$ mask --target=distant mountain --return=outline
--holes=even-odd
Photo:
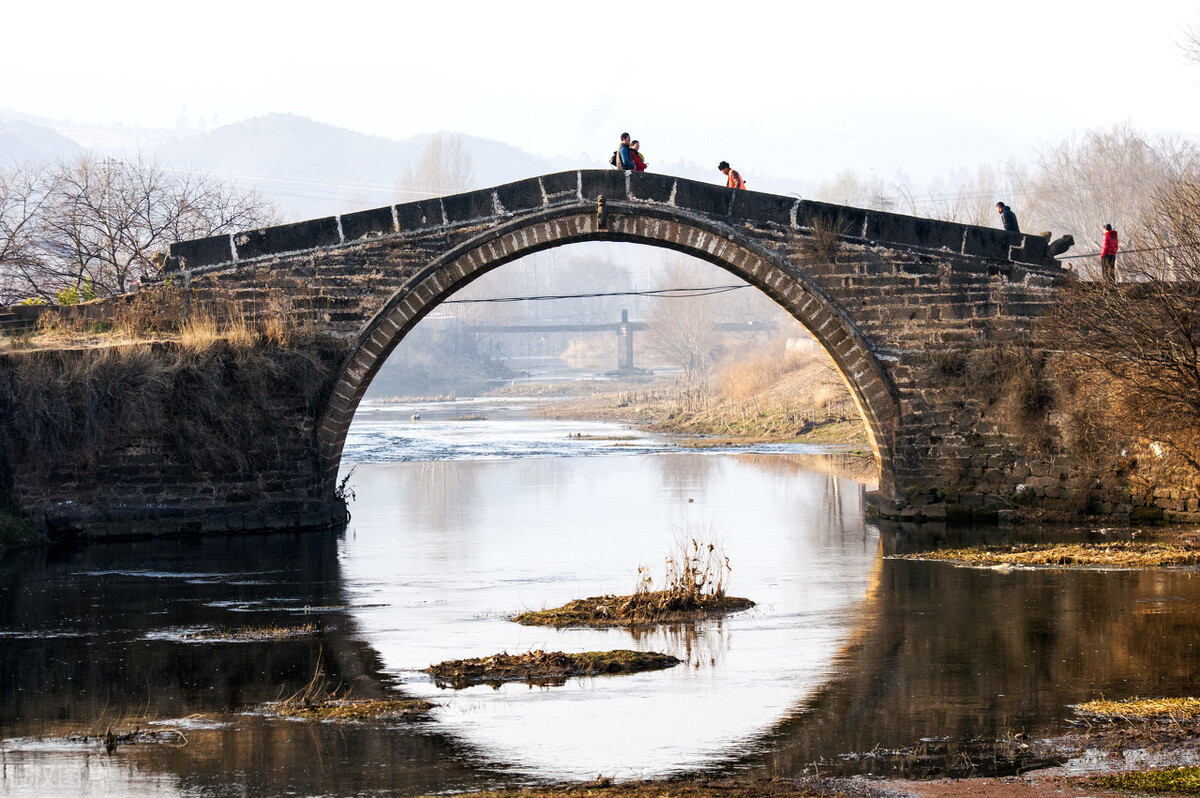
[[[80,145],[58,133],[53,127],[21,118],[14,114],[12,118],[0,113],[0,167],[10,167],[30,163],[44,163],[75,156],[82,151]]]
[[[28,161],[52,161],[90,150],[99,156],[120,158],[139,151],[166,167],[207,172],[258,192],[278,205],[283,220],[299,220],[382,206],[404,199],[398,189],[405,169],[418,161],[431,137],[428,133],[400,141],[353,131],[292,114],[273,114],[202,131],[105,127],[39,119],[11,111],[0,111],[0,167]],[[476,188],[492,186],[543,174],[579,168],[605,168],[605,162],[591,162],[585,154],[574,158],[537,156],[503,142],[461,134],[473,165]],[[651,170],[718,184],[725,181],[714,165],[657,161],[651,163]],[[752,170],[742,172],[754,190],[785,194],[812,189],[802,181],[756,175]]]
[[[431,136],[422,134],[403,141],[359,133],[291,114],[274,114],[224,126],[167,143],[155,153],[161,163],[211,172],[256,189],[279,204],[285,218],[307,218],[386,205],[399,199],[397,187],[405,169],[419,159]],[[567,160],[536,157],[501,142],[463,135],[464,142],[472,160],[478,188],[571,167]]]

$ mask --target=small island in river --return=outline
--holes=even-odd
[[[523,612],[512,619],[522,625],[539,625],[559,627],[576,626],[607,627],[691,622],[726,615],[755,606],[755,602],[746,598],[709,593],[682,594],[676,591],[664,590],[637,593],[625,596],[609,595],[577,599],[555,608]]]
[[[507,681],[522,681],[539,684],[561,683],[570,677],[621,674],[663,669],[678,665],[683,660],[662,653],[620,650],[571,654],[536,650],[518,655],[498,654],[487,657],[445,661],[427,668],[426,672],[432,674],[438,686],[459,689],[480,684],[489,684],[496,686]]]

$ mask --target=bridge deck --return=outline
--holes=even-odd
[[[168,264],[170,270],[204,271],[226,268],[245,262],[314,249],[350,246],[383,237],[425,234],[481,224],[500,223],[525,214],[557,207],[594,205],[601,196],[614,211],[623,205],[657,205],[695,213],[733,226],[748,225],[810,232],[822,220],[839,225],[846,240],[904,248],[921,249],[1058,270],[1060,263],[1046,255],[1047,240],[1040,236],[812,201],[721,186],[662,174],[628,173],[612,170],[581,170],[551,174],[465,193],[172,244]]]

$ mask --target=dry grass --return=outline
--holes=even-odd
[[[269,713],[278,716],[327,721],[360,721],[419,715],[426,713],[435,706],[431,702],[415,699],[366,699],[332,698],[320,702],[298,705],[270,704],[267,708]]]
[[[0,336],[0,350],[25,351],[43,349],[90,348],[173,342],[188,349],[203,349],[218,341],[227,341],[236,346],[246,346],[259,339],[285,347],[295,333],[307,334],[303,327],[296,324],[290,298],[277,289],[267,292],[259,302],[251,304],[224,293],[190,294],[177,285],[164,284],[146,287],[133,294],[111,297],[100,301],[68,306],[46,307],[34,328]]]
[[[1091,784],[1103,788],[1152,794],[1200,795],[1200,767],[1193,766],[1154,770],[1138,771],[1100,776],[1087,780]]]
[[[649,568],[643,565],[638,567],[638,579],[634,594],[626,596],[607,595],[574,600],[561,607],[521,613],[512,620],[525,625],[610,627],[683,622],[719,616],[754,607],[754,602],[748,599],[726,596],[726,583],[732,568],[720,544],[712,534],[685,534],[681,529],[677,533],[673,551],[665,558],[663,585],[657,589]]]
[[[620,650],[572,654],[537,650],[520,655],[498,654],[487,657],[446,661],[425,669],[433,676],[438,686],[458,689],[481,684],[497,685],[509,681],[520,681],[537,684],[563,683],[567,677],[623,674],[668,668],[679,664],[682,660],[661,653]]]
[[[813,221],[811,236],[811,244],[814,254],[819,258],[826,261],[831,260],[835,257],[842,244],[842,240],[851,232],[850,222],[846,220],[840,215],[835,216],[819,215]]]
[[[260,332],[244,319],[238,318],[220,321],[214,315],[201,313],[192,315],[181,325],[178,336],[178,344],[183,350],[203,351],[220,342],[225,342],[234,347],[244,348],[254,346],[260,338]]]
[[[287,348],[281,348],[258,336],[231,340],[221,337],[205,339],[200,324],[188,343],[143,344],[76,350],[36,351],[10,355],[0,368],[0,430],[23,464],[39,469],[72,462],[84,467],[94,464],[105,452],[121,446],[164,445],[175,460],[208,470],[250,470],[244,443],[287,421],[287,404],[314,407],[329,388],[345,344],[326,337],[293,335]]]
[[[473,792],[459,794],[459,798],[776,798],[809,796],[825,798],[837,798],[842,795],[857,798],[870,798],[892,794],[882,787],[877,787],[860,781],[852,782],[818,779],[769,779],[746,777],[724,780],[697,779],[686,781],[650,781],[616,784],[607,778],[598,777],[594,782],[580,785]]]
[[[1200,719],[1200,698],[1185,697],[1183,698],[1135,699],[1119,701],[1099,699],[1075,705],[1073,709],[1082,714],[1103,717],[1125,719],[1140,719],[1193,720]]]
[[[286,698],[264,705],[264,711],[268,714],[283,717],[330,721],[358,721],[423,714],[434,707],[430,702],[414,699],[352,699],[340,683],[332,684],[327,681],[319,659],[314,675],[305,686]]]
[[[608,627],[679,623],[718,617],[754,607],[754,602],[745,598],[726,596],[703,596],[688,603],[666,591],[659,591],[624,596],[608,595],[574,600],[556,608],[524,612],[512,618],[515,622],[525,625],[537,625],[558,627]]]
[[[194,641],[210,641],[251,642],[285,640],[313,636],[321,631],[316,623],[308,623],[298,626],[241,627],[230,629],[222,629],[195,631],[183,635],[183,640]]]
[[[184,746],[188,742],[185,734],[177,729],[142,729],[140,725],[129,728],[109,725],[102,733],[70,735],[67,739],[71,742],[94,743],[102,745],[108,754],[112,754],[118,746],[130,745],[140,743],[157,743],[172,746]]]
[[[895,559],[933,560],[987,567],[1004,566],[1100,567],[1119,568],[1147,568],[1177,566],[1191,566],[1200,563],[1200,548],[1191,543],[1119,542],[1108,543],[1044,544],[1022,544],[1011,546],[939,550],[903,555],[895,555]]]

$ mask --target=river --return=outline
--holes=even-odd
[[[1070,704],[1090,698],[1194,694],[1200,643],[1200,583],[1187,572],[988,571],[890,559],[883,555],[915,547],[1013,536],[998,528],[953,534],[905,530],[873,524],[865,515],[867,480],[857,459],[792,445],[695,452],[618,425],[540,420],[529,414],[531,400],[363,405],[344,451],[353,518],[346,529],[327,533],[116,542],[10,553],[0,563],[0,795],[409,795],[503,785],[737,770],[775,774],[948,772],[968,761],[976,772],[1008,772],[1030,765],[988,742],[1055,733],[1071,718]],[[640,631],[527,628],[507,620],[514,613],[591,595],[631,592],[641,564],[661,578],[663,559],[691,538],[720,542],[732,566],[729,590],[758,602],[753,610],[697,625]],[[440,690],[423,670],[439,660],[539,649],[580,651],[620,648],[664,651],[685,664],[654,673],[569,680],[561,685]],[[302,689],[319,669],[328,683],[359,697],[404,696],[428,699],[437,706],[424,718],[347,724],[280,719],[262,711],[264,704]],[[107,728],[156,731],[156,737],[104,749]],[[306,631],[285,640],[248,640],[227,632],[273,627]]]

